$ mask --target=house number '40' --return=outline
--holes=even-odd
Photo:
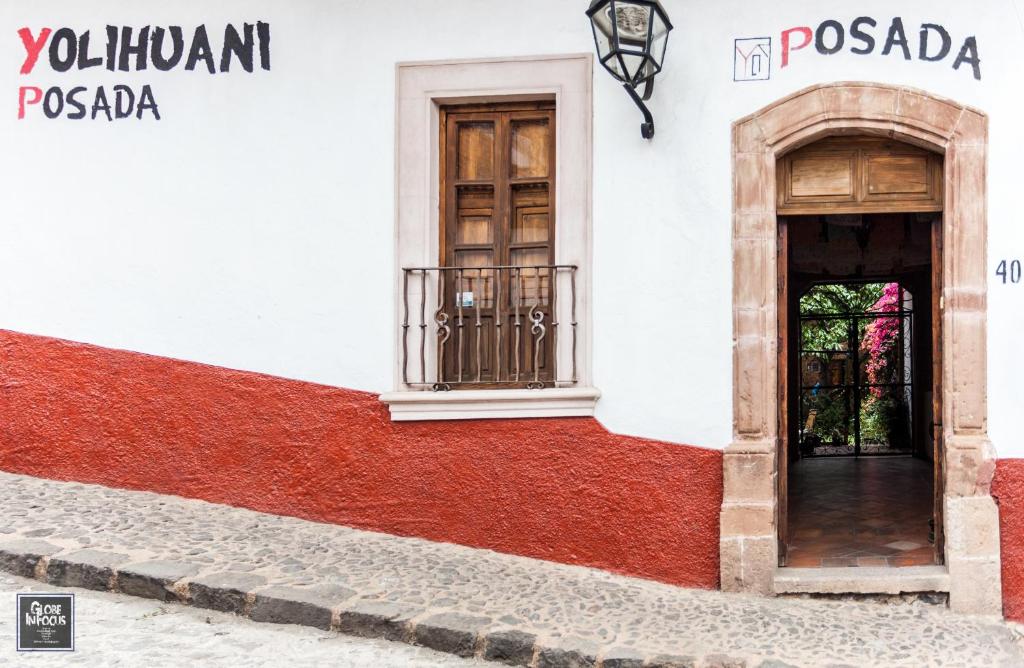
[[[1022,281],[1022,265],[1021,260],[1014,260],[1002,260],[997,267],[996,272],[996,276],[1000,278],[1003,284],[1011,283],[1018,284]]]

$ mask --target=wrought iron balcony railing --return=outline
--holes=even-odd
[[[437,391],[457,389],[518,388],[536,389],[576,385],[577,381],[576,347],[578,334],[576,281],[577,265],[548,265],[519,266],[505,265],[470,267],[417,267],[403,268],[402,381],[406,386]]]

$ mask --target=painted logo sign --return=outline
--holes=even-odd
[[[225,26],[218,64],[205,25],[195,27],[187,46],[182,26],[157,27],[145,26],[137,30],[131,27],[106,26],[104,51],[90,53],[91,33],[87,30],[79,34],[71,28],[63,27],[56,30],[45,26],[36,32],[26,26],[17,31],[26,54],[20,69],[21,76],[33,74],[45,48],[49,68],[57,73],[103,67],[110,72],[142,72],[151,66],[162,73],[182,66],[185,71],[205,70],[210,74],[229,72],[235,60],[246,73],[254,73],[257,55],[260,69],[270,71],[270,27],[268,23],[258,22],[254,24],[244,23],[240,32],[232,23]],[[87,86],[52,86],[45,91],[34,85],[19,86],[18,94],[18,119],[24,119],[34,106],[48,120],[63,117],[73,120],[105,118],[109,121],[128,118],[160,120],[161,116],[151,85],[145,83],[138,90],[126,85],[114,85],[110,95],[102,84],[91,91]]]
[[[813,49],[818,55],[829,56],[844,52],[862,56],[876,55],[933,63],[948,63],[954,71],[969,71],[975,80],[982,80],[981,60],[976,36],[954,37],[946,27],[937,23],[921,23],[918,28],[907,28],[902,17],[894,17],[886,22],[867,16],[860,16],[845,24],[835,19],[827,19],[814,26],[797,26],[782,30],[780,34],[780,70],[789,67],[796,56],[796,52]],[[752,64],[742,58],[740,52],[741,44],[745,45],[743,53],[750,53],[750,47],[763,38],[744,38],[735,40],[734,81],[745,81],[770,78],[770,69],[759,77],[752,74]]]
[[[747,81],[766,80],[770,79],[771,65],[771,37],[766,37],[736,39],[734,46],[734,81]]]

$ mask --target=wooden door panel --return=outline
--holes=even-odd
[[[939,212],[943,205],[941,156],[916,147],[889,140],[861,137],[845,138],[837,137],[823,140],[797,150],[778,161],[778,214],[800,215],[855,213],[918,212]]]
[[[806,197],[821,198],[852,198],[854,194],[854,177],[855,161],[851,155],[836,155],[834,156],[813,156],[794,159],[792,165],[790,195],[793,200]]]
[[[516,119],[511,121],[511,137],[512,141],[511,152],[510,177],[515,178],[544,178],[548,176],[551,133],[547,117],[540,118]]]
[[[938,563],[944,563],[944,458],[942,361],[943,351],[942,345],[943,279],[943,254],[942,217],[937,215],[932,225],[931,247],[932,261],[932,301],[931,305],[932,327],[932,366],[933,458],[934,488],[933,515],[935,540],[934,545]]]
[[[456,236],[456,243],[460,245],[489,245],[493,243],[493,228],[491,211],[487,209],[463,209],[459,211]]]
[[[489,180],[494,178],[495,172],[495,123],[491,121],[466,121],[457,123],[456,127],[457,141],[457,162],[456,175],[459,180]]]
[[[867,182],[867,196],[878,195],[927,195],[930,189],[928,162],[927,156],[921,155],[908,156],[892,155],[882,155],[876,156],[868,155],[865,160],[865,175]]]
[[[777,513],[778,541],[780,565],[785,566],[788,549],[788,483],[790,436],[790,403],[792,399],[790,388],[790,345],[791,341],[790,306],[789,245],[788,225],[785,218],[779,217],[778,222],[776,267],[778,291],[777,299],[778,337],[777,343],[779,355],[778,372],[778,387],[779,400],[777,461],[778,465],[778,506]]]

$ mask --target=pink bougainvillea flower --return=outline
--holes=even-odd
[[[861,354],[866,360],[865,368],[868,382],[874,384],[886,382],[890,358],[898,343],[900,321],[899,317],[883,317],[875,317],[866,327],[864,336],[861,342]],[[901,304],[899,283],[890,283],[885,286],[882,295],[870,309],[871,313],[899,311]],[[883,387],[870,387],[870,393],[877,398],[881,398],[883,394]]]

